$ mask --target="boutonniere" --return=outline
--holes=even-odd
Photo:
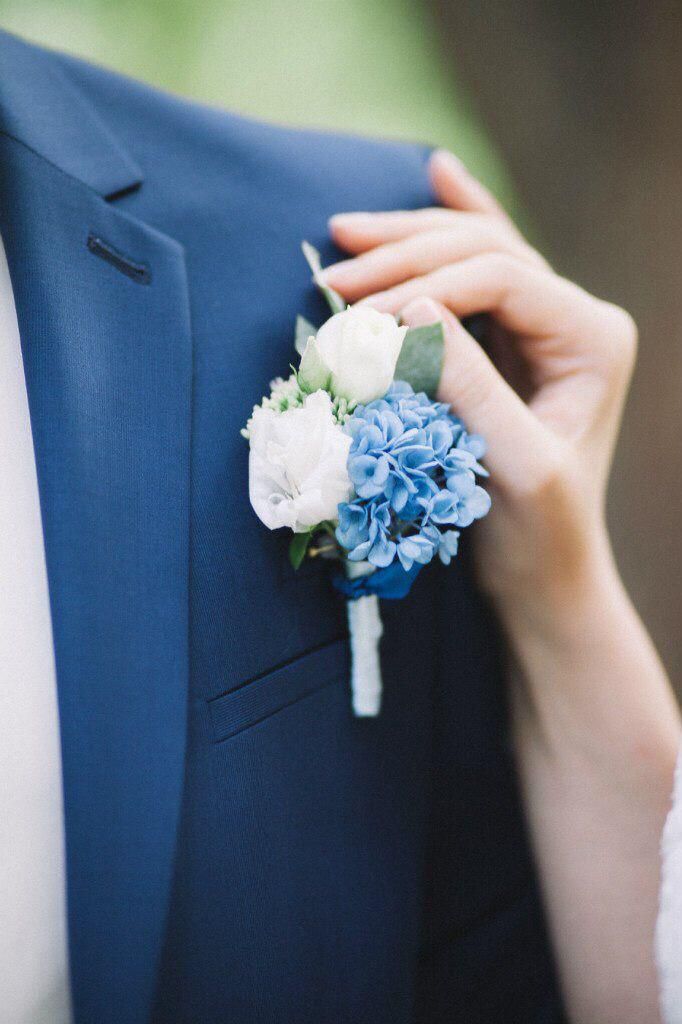
[[[447,565],[457,552],[460,530],[488,513],[491,499],[475,478],[488,475],[480,461],[486,450],[482,437],[469,434],[447,404],[433,401],[443,362],[443,333],[441,324],[409,329],[391,316],[365,306],[347,307],[339,295],[325,285],[318,253],[304,242],[303,251],[333,314],[318,330],[300,316],[297,320],[295,346],[301,362],[288,378],[272,380],[269,394],[255,407],[243,433],[250,443],[249,490],[253,511],[269,529],[287,528],[293,532],[288,554],[296,570],[307,556],[329,559],[338,566],[332,582],[347,601],[352,663],[351,680],[353,710],[357,716],[375,716],[379,713],[382,688],[379,651],[382,630],[379,600],[406,597],[418,572],[437,556]]]

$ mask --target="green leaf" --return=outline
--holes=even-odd
[[[313,325],[305,318],[299,315],[296,319],[295,332],[295,348],[298,354],[302,356],[309,338],[316,336],[316,331]]]
[[[305,557],[309,545],[313,535],[312,531],[305,533],[297,533],[293,536],[289,546],[289,558],[294,571],[299,569]]]
[[[302,356],[300,366],[297,375],[298,384],[302,391],[309,394],[321,389],[328,390],[331,379],[331,372],[321,355],[315,338],[311,337],[308,341],[304,352]]]
[[[328,303],[331,309],[333,314],[344,311],[347,305],[343,298],[336,292],[324,284],[320,277],[322,270],[320,255],[318,251],[305,240],[302,244],[303,254],[310,267],[316,284],[321,291]]]
[[[395,371],[395,379],[408,382],[416,392],[423,391],[430,397],[435,397],[441,375],[444,356],[444,336],[441,322],[413,328],[406,333]]]

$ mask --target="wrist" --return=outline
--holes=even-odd
[[[548,587],[544,593],[506,605],[502,620],[518,670],[518,689],[525,694],[520,706],[527,727],[553,759],[574,764],[577,758],[607,771],[619,766],[619,779],[634,772],[640,779],[669,778],[676,759],[681,738],[678,707],[657,653],[623,586],[605,531],[591,538],[590,554],[578,572]]]
[[[584,637],[597,625],[600,612],[613,606],[617,600],[627,600],[613,556],[605,524],[599,522],[581,536],[567,539],[564,548],[553,544],[550,551],[543,553],[541,540],[538,536],[531,572],[521,572],[505,577],[506,582],[491,588],[491,597],[513,648],[522,656],[526,646],[535,645],[563,649],[580,637]]]
[[[553,536],[547,541],[545,530],[537,529],[516,560],[514,547],[505,563],[486,573],[487,590],[492,599],[512,646],[521,655],[528,644],[562,647],[593,627],[596,609],[608,606],[624,594],[623,585],[613,559],[605,523],[601,520],[592,524],[589,529],[561,529],[552,531]]]

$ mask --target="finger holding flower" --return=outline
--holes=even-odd
[[[357,256],[325,269],[325,282],[359,305],[394,314],[412,327],[440,320],[445,330],[445,359],[438,393],[471,428],[487,436],[493,490],[498,499],[496,512],[479,535],[477,548],[483,584],[500,598],[502,610],[518,610],[520,598],[547,600],[550,583],[558,599],[576,582],[576,568],[607,558],[603,507],[609,468],[636,349],[636,329],[627,313],[559,277],[528,244],[496,202],[451,154],[438,152],[432,158],[430,168],[435,195],[453,209],[341,214],[330,221],[336,242]],[[478,313],[490,313],[504,333],[505,361],[518,360],[532,385],[527,403],[521,399],[460,321]]]

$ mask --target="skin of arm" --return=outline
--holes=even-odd
[[[444,209],[340,214],[330,222],[334,239],[351,257],[324,271],[327,282],[351,302],[366,302],[414,326],[443,321],[446,347],[439,397],[488,441],[493,513],[476,528],[476,562],[481,584],[494,602],[510,645],[512,725],[525,802],[569,1017],[574,1024],[655,1024],[660,1020],[653,940],[658,901],[660,836],[669,805],[680,734],[678,710],[666,674],[620,580],[609,543],[604,510],[609,471],[636,351],[637,331],[628,314],[556,275],[523,238],[498,204],[450,153],[436,152],[429,165],[434,191]],[[495,345],[492,360],[463,327],[459,318],[481,312],[491,315]]]

